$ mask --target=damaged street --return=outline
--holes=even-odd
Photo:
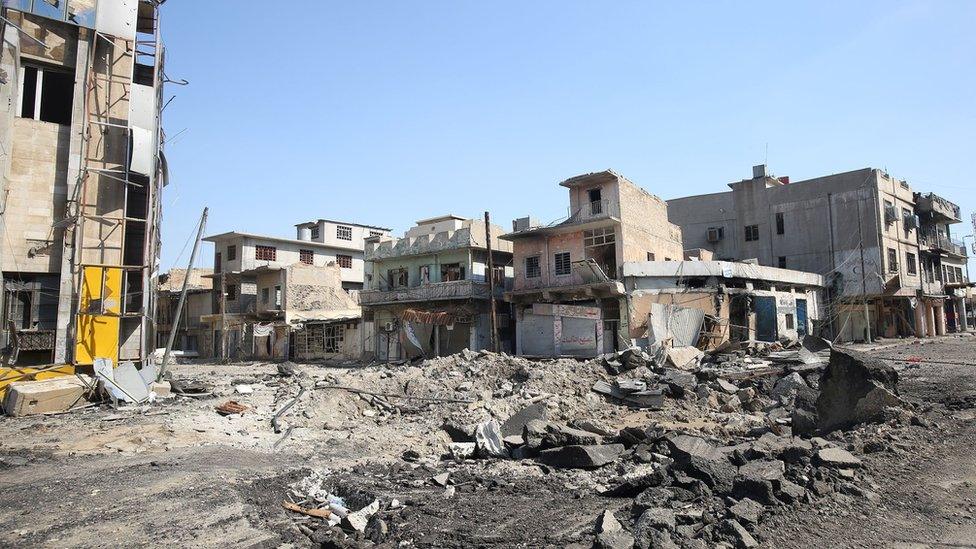
[[[717,352],[681,369],[640,352],[589,360],[531,360],[486,352],[470,352],[406,364],[183,363],[173,366],[173,395],[149,407],[92,407],[72,413],[0,419],[4,447],[0,462],[2,543],[7,546],[112,546],[133,541],[200,546],[307,547],[409,546],[436,547],[505,546],[654,547],[970,546],[975,536],[976,470],[971,453],[976,436],[976,348],[970,335],[813,353],[825,362],[804,362],[773,346]],[[843,428],[791,437],[798,423],[819,415]],[[662,395],[633,402],[593,390],[602,382],[618,391]],[[839,420],[842,410],[827,406],[849,398],[860,416]],[[244,411],[222,415],[215,409],[230,400]],[[845,390],[830,387],[830,376],[846,376]],[[291,407],[272,426],[276,413],[294,400]]]

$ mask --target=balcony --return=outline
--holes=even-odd
[[[961,222],[961,211],[959,206],[933,193],[916,194],[916,210],[920,216],[952,223],[956,223]]]
[[[574,211],[572,207],[569,208],[567,217],[564,223],[571,224],[580,223],[595,220],[614,218],[619,219],[619,204],[606,199],[585,203]]]
[[[965,245],[962,241],[951,238],[944,234],[937,231],[927,230],[922,230],[919,235],[919,242],[921,247],[962,257],[967,257],[967,250]]]
[[[471,280],[454,281],[424,284],[414,287],[405,287],[387,290],[364,290],[359,293],[360,304],[364,306],[388,304],[393,303],[416,302],[462,299],[489,299],[489,286],[487,282],[478,282]],[[504,285],[496,285],[495,292],[495,298],[501,298],[504,290]]]

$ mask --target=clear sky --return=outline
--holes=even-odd
[[[176,97],[164,112],[171,183],[164,192],[163,269],[186,265],[189,237],[204,205],[212,208],[207,234],[236,230],[294,237],[294,223],[325,217],[391,227],[399,235],[418,219],[446,213],[475,217],[487,210],[504,227],[525,214],[547,222],[565,215],[569,197],[558,182],[572,175],[612,168],[662,198],[727,190],[726,183],[751,176],[751,166],[766,160],[773,172],[797,180],[870,166],[908,180],[916,190],[937,192],[962,206],[965,223],[954,226],[956,237],[973,232],[968,219],[976,205],[973,163],[976,145],[976,1],[649,2],[293,1],[170,0],[161,8],[169,77],[189,80],[189,86],[167,85],[166,95]],[[205,244],[198,266],[212,263],[212,248]]]

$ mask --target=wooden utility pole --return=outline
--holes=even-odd
[[[171,324],[169,337],[160,368],[158,373],[157,380],[161,380],[166,372],[169,358],[179,327],[186,296],[188,288],[188,284],[203,234],[205,230],[206,222],[208,214],[208,208],[205,207],[202,214],[199,224],[196,239],[189,260],[176,310],[171,317],[170,325]]]
[[[495,286],[494,281],[494,266],[490,226],[490,214],[486,210],[484,215],[485,223],[486,246],[488,256],[487,265],[487,277],[489,285],[490,317],[492,350],[497,353],[499,350],[499,340],[496,307],[496,303],[494,293]]]

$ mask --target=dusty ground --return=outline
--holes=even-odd
[[[454,372],[450,363],[439,364],[432,380],[406,368],[393,375],[382,368],[353,369],[301,366],[305,386],[346,384],[380,393],[406,387],[409,394],[472,401],[431,405],[385,399],[379,404],[345,391],[320,388],[308,391],[282,423],[292,431],[285,439],[269,426],[273,412],[299,392],[299,382],[279,377],[275,365],[179,365],[175,372],[179,378],[218,380],[215,398],[170,400],[146,410],[93,409],[60,416],[0,419],[0,545],[16,547],[208,546],[307,547],[312,543],[280,505],[289,485],[313,471],[329,471],[335,491],[404,502],[403,509],[387,517],[393,538],[410,546],[588,546],[592,541],[592,524],[599,513],[627,502],[595,495],[614,477],[613,465],[592,473],[547,471],[530,461],[469,462],[457,465],[437,459],[446,442],[440,426],[445,416],[474,422],[491,415],[505,417],[530,399],[549,399],[558,419],[569,420],[584,413],[614,427],[647,424],[649,412],[627,410],[592,397],[588,381],[603,375],[570,361],[548,365],[546,379],[521,379],[518,371]],[[772,547],[976,547],[976,339],[967,336],[918,345],[887,346],[872,352],[879,356],[901,359],[901,396],[920,406],[924,425],[891,430],[869,425],[836,438],[863,459],[876,500],[838,496],[823,504],[775,509],[757,532],[762,545]],[[705,430],[718,428],[680,406],[652,418],[661,422],[690,421]],[[240,416],[218,417],[212,406],[232,398],[252,408]],[[450,470],[457,492],[449,498],[429,478]],[[871,430],[884,430],[886,444],[870,446]],[[237,394],[233,384],[250,384],[254,393]],[[401,457],[406,450],[416,450],[419,459],[405,462]],[[399,411],[384,411],[385,402],[401,406]],[[457,390],[468,379],[475,379],[474,387]]]

